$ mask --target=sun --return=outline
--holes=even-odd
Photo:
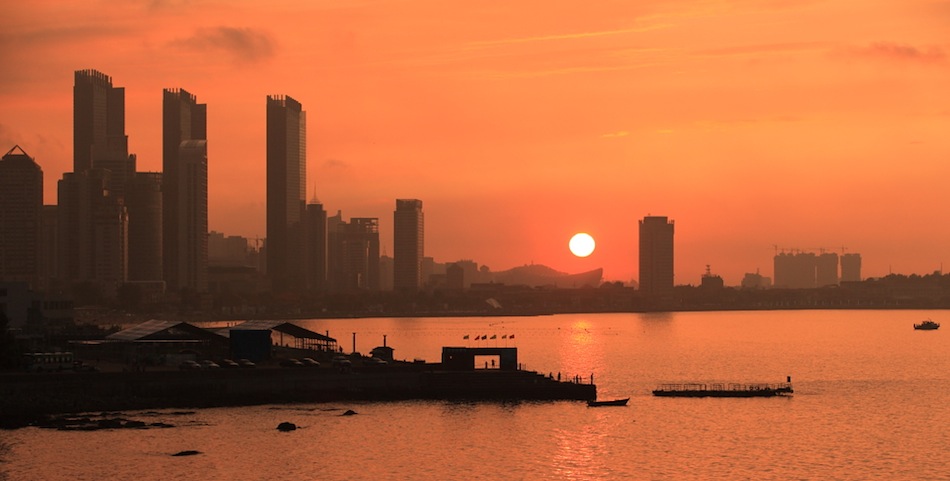
[[[569,249],[576,257],[587,257],[595,250],[595,242],[592,236],[586,233],[577,233],[569,240]]]

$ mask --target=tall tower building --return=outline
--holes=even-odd
[[[640,290],[645,293],[653,295],[662,295],[671,294],[674,286],[674,223],[664,216],[646,216],[639,223],[639,272]]]
[[[163,155],[162,196],[162,223],[163,277],[169,290],[176,291],[182,288],[188,288],[200,292],[207,291],[208,239],[207,104],[198,104],[194,95],[182,89],[164,89],[163,94]]]
[[[838,269],[839,261],[838,254],[831,252],[821,252],[816,259],[816,287],[820,287],[837,286],[839,282]]]
[[[60,268],[58,277],[69,282],[93,281],[106,296],[113,296],[119,285],[127,280],[128,214],[123,200],[111,194],[108,188],[110,171],[96,168],[77,173],[66,172],[58,184],[58,219]]]
[[[856,253],[851,253],[849,254],[843,254],[840,259],[841,269],[841,282],[861,282],[861,255]]]
[[[267,223],[267,268],[273,290],[303,289],[306,285],[305,267],[305,233],[304,229],[306,166],[306,113],[299,102],[288,96],[267,96],[267,149],[266,172],[267,191],[266,195]]]
[[[136,156],[128,154],[128,138],[125,132],[124,88],[113,87],[111,78],[95,70],[82,70],[74,72],[74,172],[65,174],[58,187],[59,246],[60,276],[65,281],[93,281],[105,296],[112,296],[119,285],[127,280],[128,258],[128,211],[124,200],[135,172]]]
[[[12,281],[25,282],[35,289],[40,287],[43,206],[43,172],[39,165],[19,146],[15,146],[0,159],[0,281]]]
[[[323,291],[327,289],[327,258],[328,248],[327,243],[328,239],[327,232],[327,213],[324,209],[322,204],[315,200],[306,206],[306,226],[305,230],[307,235],[306,248],[307,257],[306,266],[307,285],[311,290]]]
[[[133,281],[150,281],[159,282],[163,280],[162,215],[162,173],[140,172],[134,175],[125,199],[129,214],[128,235],[129,254],[128,267],[128,280]]]
[[[380,248],[378,228],[379,227],[378,218],[352,218],[348,224],[343,224],[342,246],[341,250],[342,256],[344,289],[361,289],[375,291],[379,290],[379,264]]]
[[[114,181],[119,182],[128,169],[122,163],[128,161],[128,139],[125,133],[124,99],[124,88],[112,87],[112,78],[96,70],[82,70],[74,72],[74,137],[74,172],[78,173],[97,167],[113,170]]]
[[[424,215],[422,209],[422,201],[415,199],[397,199],[394,214],[393,286],[395,290],[418,291],[423,285],[423,272],[422,268],[424,253]]]

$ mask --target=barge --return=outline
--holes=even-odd
[[[682,383],[662,384],[652,391],[654,396],[667,397],[769,397],[789,395],[794,392],[791,383],[791,378],[787,377],[787,382],[774,384],[762,383],[745,384],[741,383]]]

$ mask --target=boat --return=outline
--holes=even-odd
[[[654,396],[669,397],[768,397],[789,395],[794,392],[791,385],[791,380],[789,376],[786,383],[773,384],[707,383],[692,383],[662,384],[652,391]]]
[[[935,330],[939,328],[940,324],[933,321],[928,318],[919,324],[914,324],[914,330]]]
[[[587,403],[589,408],[590,407],[615,406],[626,406],[630,398],[622,398],[624,399],[604,400],[603,401],[589,400]]]

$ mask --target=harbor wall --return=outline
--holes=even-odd
[[[508,372],[502,371],[454,372],[418,370],[401,370],[392,366],[387,368],[346,371],[331,369],[226,369],[202,371],[102,372],[74,372],[31,374],[12,373],[0,376],[0,425],[16,424],[20,420],[49,414],[144,409],[187,408],[356,400],[374,401],[424,399],[553,400],[587,400],[597,398],[595,385],[558,382],[533,372],[521,371]]]

